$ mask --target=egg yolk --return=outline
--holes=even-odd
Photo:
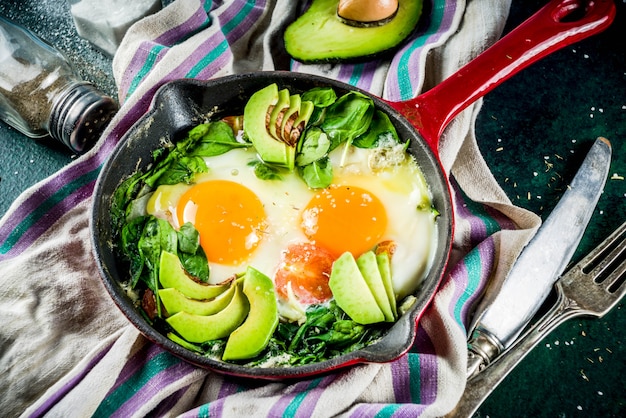
[[[228,265],[237,265],[246,261],[254,251],[262,239],[264,230],[266,226],[266,217],[262,202],[251,190],[235,182],[224,180],[213,180],[199,183],[188,190],[181,198],[177,206],[177,215],[180,225],[190,221],[200,233],[200,243],[210,262]]]
[[[385,209],[381,201],[369,191],[355,186],[335,186],[318,192],[310,201],[302,213],[302,229],[306,236],[317,245],[326,248],[337,256],[347,251],[351,252],[355,257],[373,248],[383,236],[387,227],[387,217]]]

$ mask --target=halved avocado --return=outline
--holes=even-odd
[[[398,46],[416,27],[422,12],[423,0],[400,1],[397,13],[389,22],[381,26],[365,27],[354,27],[343,22],[337,15],[337,7],[339,0],[313,0],[311,6],[295,21],[288,26],[284,34],[285,49],[295,59],[305,63],[349,61],[359,58],[371,57],[390,50]]]

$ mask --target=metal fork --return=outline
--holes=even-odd
[[[604,241],[560,278],[555,285],[557,300],[547,313],[534,324],[504,353],[481,372],[467,381],[466,389],[457,406],[445,417],[471,417],[483,402],[511,371],[540,341],[562,323],[572,318],[582,316],[602,317],[612,309],[626,294],[626,221]]]

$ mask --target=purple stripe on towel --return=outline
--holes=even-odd
[[[93,368],[109,351],[116,341],[113,341],[98,353],[86,364],[84,368],[77,373],[57,391],[47,398],[43,404],[30,415],[31,418],[44,416],[57,402],[74,389]]]
[[[306,380],[304,381],[298,382],[290,386],[289,387],[290,391],[284,395],[274,404],[269,413],[269,416],[283,416],[286,409],[287,409],[294,398],[296,396],[307,389],[311,381]]]
[[[127,92],[137,72],[141,70],[154,46],[158,45],[171,46],[181,38],[196,30],[206,22],[207,16],[202,4],[196,11],[185,21],[178,25],[164,32],[152,41],[143,42],[133,57],[127,68],[119,88],[120,92]],[[125,98],[125,94],[120,96]]]
[[[410,43],[404,47],[397,53],[392,61],[391,69],[385,84],[385,98],[392,101],[405,100],[409,99],[408,94],[408,89],[413,95],[417,94],[418,82],[421,78],[421,74],[417,71],[420,61],[420,56],[426,48],[431,44],[437,43],[451,28],[457,9],[457,1],[445,1],[443,6],[444,8],[441,20],[437,28],[428,28],[431,35],[422,40],[423,35],[415,41]],[[409,52],[410,56],[404,56]]]
[[[194,372],[196,368],[188,363],[181,361],[155,375],[151,380],[144,385],[127,401],[110,416],[123,418],[132,416],[146,404],[152,402],[156,399],[163,396],[161,392],[170,385]]]

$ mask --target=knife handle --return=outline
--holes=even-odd
[[[474,329],[468,343],[468,356],[467,375],[468,379],[480,372],[491,363],[491,361],[504,351],[504,346],[498,338],[487,330],[480,327]]]
[[[480,372],[468,379],[466,389],[454,410],[447,414],[447,418],[471,417],[481,404],[506,377],[517,364],[545,337],[561,324],[571,318],[582,314],[581,310],[572,305],[570,299],[565,296],[561,288],[560,281],[555,285],[557,292],[557,300],[548,312],[515,341],[512,345],[491,363],[485,366]]]

